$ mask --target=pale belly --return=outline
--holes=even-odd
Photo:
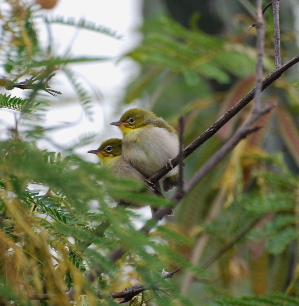
[[[126,135],[123,140],[123,157],[129,162],[145,176],[149,177],[152,175],[165,165],[169,160],[177,156],[179,149],[179,143],[176,135],[170,133],[166,130],[155,127],[138,129],[129,134]],[[177,171],[174,169],[166,176],[171,176]]]

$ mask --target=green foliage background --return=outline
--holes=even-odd
[[[0,84],[6,92],[0,94],[0,107],[18,112],[18,128],[9,130],[0,144],[0,298],[2,305],[14,300],[17,305],[29,305],[33,299],[47,294],[47,300],[39,302],[45,305],[69,305],[68,290],[74,289],[74,300],[77,305],[117,304],[108,295],[139,283],[152,286],[135,305],[298,305],[298,176],[299,155],[298,108],[298,89],[293,84],[298,80],[290,75],[280,79],[262,96],[265,103],[274,101],[277,105],[276,110],[261,120],[262,129],[239,144],[232,153],[193,190],[175,209],[174,216],[161,225],[149,224],[154,229],[148,236],[135,228],[132,218],[140,218],[137,211],[115,206],[112,198],[121,195],[123,199],[141,205],[145,203],[158,207],[171,205],[170,200],[163,200],[141,193],[142,187],[133,182],[117,180],[98,165],[87,162],[74,154],[74,149],[92,141],[94,137],[83,137],[67,151],[53,152],[39,149],[39,141],[47,135],[43,120],[51,101],[48,96],[59,94],[51,85],[55,73],[62,72],[70,80],[86,114],[92,115],[92,99],[71,68],[73,64],[111,60],[101,57],[58,57],[53,46],[42,47],[36,27],[37,21],[50,28],[53,23],[85,29],[118,38],[114,31],[92,23],[65,18],[41,19],[37,6],[16,1],[6,1],[9,9],[1,12],[1,65],[4,71]],[[129,85],[121,105],[130,104],[141,98],[144,104],[176,126],[179,115],[185,115],[184,145],[188,144],[224,113],[254,86],[256,52],[250,41],[255,39],[255,29],[240,37],[239,28],[225,38],[205,33],[196,27],[196,14],[189,30],[165,15],[146,19],[142,31],[144,38],[141,44],[127,55],[141,66],[141,75]],[[221,129],[219,133],[186,159],[185,178],[187,181],[231,135],[250,113],[249,106]],[[273,70],[272,23],[271,14],[265,14],[265,20],[267,25],[265,65],[266,72]],[[210,260],[243,231],[239,241],[208,265]],[[161,279],[161,269],[172,271],[179,267],[183,269],[170,279]],[[125,253],[116,263],[111,259],[111,254],[120,245]],[[294,46],[293,38],[282,29],[283,44]],[[238,25],[245,29],[254,21],[245,14]],[[14,88],[24,89],[25,97],[17,97],[7,92]],[[96,270],[100,276],[91,284],[85,276]],[[284,59],[293,56],[294,48],[283,48]],[[186,286],[190,272],[193,280]]]

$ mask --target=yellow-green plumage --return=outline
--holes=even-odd
[[[179,141],[175,129],[168,124],[165,120],[156,116],[153,112],[143,109],[134,108],[136,109],[131,109],[124,113],[118,122],[112,122],[111,124],[119,127],[124,135],[123,141],[122,152],[123,158],[147,178],[151,176],[166,164],[171,159],[177,156],[179,152]],[[177,169],[173,168],[163,179],[163,186],[165,191],[167,191],[175,185],[177,180]]]
[[[102,143],[100,147],[96,150],[91,150],[87,153],[92,153],[97,155],[102,162],[104,166],[108,168],[112,175],[118,178],[126,178],[135,180],[140,181],[144,181],[145,177],[129,163],[123,159],[122,152],[122,140],[117,138],[113,138],[107,140]]]
[[[142,174],[123,158],[122,151],[122,140],[117,138],[112,138],[104,141],[98,149],[88,151],[88,153],[92,153],[97,155],[101,161],[104,167],[105,167],[109,170],[111,174],[117,178],[129,179],[134,180],[139,182],[143,182],[147,178]],[[152,194],[154,193],[160,195],[162,195],[158,187],[153,190],[149,190],[144,184],[144,190],[140,191]],[[129,205],[135,207],[140,207],[140,205],[133,205],[121,199],[117,199],[122,204]]]
[[[117,138],[113,138],[107,140],[102,143],[100,147],[96,150],[91,150],[87,153],[92,153],[97,155],[101,161],[104,167],[106,167],[113,176],[117,178],[129,179],[134,180],[139,182],[143,182],[146,178],[137,170],[129,163],[123,159],[122,152],[122,140]],[[128,202],[118,198],[114,200],[120,201],[120,204],[125,205],[129,205],[135,207],[140,207]],[[144,188],[145,192],[147,189],[145,186]]]

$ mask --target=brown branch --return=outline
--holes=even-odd
[[[243,98],[237,103],[218,120],[184,149],[183,153],[184,159],[194,152],[197,148],[209,139],[226,123],[233,117],[238,113],[248,104],[249,104],[254,97],[257,88],[254,88]],[[295,64],[299,62],[299,55],[298,55],[283,65],[279,68],[270,73],[262,82],[262,91],[268,87],[282,75],[286,71]],[[171,170],[168,165],[166,165],[158,171],[148,180],[153,184],[158,181]],[[177,166],[179,162],[179,158],[178,156],[170,161],[173,167]]]
[[[186,188],[185,186],[186,193],[189,193],[205,176],[208,173],[222,160],[224,156],[234,148],[242,139],[246,138],[246,136],[258,130],[259,128],[260,127],[255,127],[257,128],[247,129],[241,128],[233,135],[227,143],[226,143],[202,166],[190,180],[186,183]]]
[[[275,60],[275,64],[276,68],[280,68],[281,66],[281,61],[280,42],[280,32],[279,13],[279,0],[272,0],[273,19],[274,21],[274,42]]]
[[[269,7],[272,6],[272,2],[274,1],[272,1],[266,5],[262,12],[263,15]]]
[[[122,299],[119,303],[121,304],[129,301],[137,295],[145,291],[150,290],[160,290],[158,285],[160,285],[158,283],[148,286],[146,286],[142,284],[135,285],[124,290],[119,292],[109,293],[109,297],[113,299],[115,299],[122,298]],[[28,298],[31,300],[47,300],[49,299],[49,295],[47,294],[33,294]],[[168,272],[164,270],[164,275],[162,271],[162,279],[169,278],[173,277],[174,274],[178,272],[183,268],[181,267],[180,267],[175,270],[170,272]],[[101,292],[97,292],[96,294],[99,298],[103,298],[103,294]],[[69,291],[68,295],[72,300],[72,296],[70,296],[70,292]],[[74,293],[73,291],[72,294]]]
[[[258,111],[261,109],[261,96],[262,88],[263,66],[264,44],[264,25],[262,9],[262,0],[258,0],[257,3],[257,25],[256,23],[257,31],[257,51],[258,57],[256,67],[256,88],[254,101],[253,112]]]
[[[123,291],[114,293],[110,293],[109,295],[112,299],[121,298],[120,304],[123,303],[128,302],[137,295],[147,290],[149,290],[149,287],[144,286],[143,284],[139,284],[126,289]]]
[[[109,296],[114,299],[117,298],[122,298],[124,299],[120,301],[120,303],[124,303],[129,301],[137,295],[147,290],[159,290],[159,284],[154,284],[150,286],[146,286],[142,284],[139,284],[126,289],[123,291],[114,293],[110,293]],[[164,275],[162,272],[162,275],[163,279],[167,278],[171,278],[175,273],[179,272],[183,268],[181,267],[171,272],[168,272],[164,270]]]

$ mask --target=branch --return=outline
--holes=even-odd
[[[5,87],[6,90],[11,90],[15,88],[18,88],[23,90],[30,89],[38,89],[43,90],[52,95],[53,96],[60,95],[61,93],[62,92],[51,89],[48,83],[50,79],[56,74],[52,73],[47,78],[43,79],[40,78],[42,77],[38,77],[32,76],[32,77],[21,82],[15,82],[10,80],[6,78],[1,78],[0,81],[0,85],[1,87]]]
[[[110,293],[109,295],[112,299],[121,298],[120,304],[127,302],[128,302],[132,299],[137,295],[145,291],[150,289],[150,288],[143,285],[144,284],[139,284],[126,289],[123,291],[114,293]]]
[[[262,86],[263,66],[264,44],[264,25],[262,9],[262,0],[257,0],[257,25],[256,23],[257,31],[257,49],[258,57],[256,67],[256,86],[255,97],[254,101],[253,112],[257,111],[261,109],[261,98]]]
[[[134,298],[137,295],[145,291],[150,290],[160,290],[159,287],[159,281],[158,283],[148,286],[143,285],[145,284],[141,284],[135,285],[124,290],[119,292],[110,293],[109,296],[110,298],[115,299],[121,298],[123,299],[119,302],[120,304],[128,302]],[[49,294],[33,294],[28,298],[31,300],[47,300],[50,298]],[[169,272],[168,272],[163,269],[162,274],[162,279],[169,278],[173,277],[174,274],[178,272],[183,268],[181,267],[173,271]],[[101,292],[97,292],[96,295],[100,298],[104,297],[103,296]],[[68,292],[68,296],[70,297],[70,295]]]
[[[275,65],[277,69],[281,67],[281,61],[280,42],[280,32],[279,13],[279,0],[272,0],[272,5],[274,24],[274,40],[275,60]]]
[[[184,159],[194,152],[197,148],[209,139],[226,123],[233,117],[237,114],[248,104],[249,104],[254,97],[255,96],[256,88],[254,88],[243,98],[237,103],[218,120],[184,149],[183,154]],[[262,82],[261,90],[262,91],[268,87],[282,75],[286,71],[295,64],[299,62],[299,55],[298,55],[283,65],[279,68],[270,73]],[[166,164],[165,166],[158,171],[148,180],[153,184],[160,180],[164,176],[171,170]],[[173,167],[177,166],[179,162],[179,158],[178,156],[170,161]]]
[[[126,289],[123,291],[114,293],[110,293],[109,296],[114,299],[117,298],[122,298],[124,299],[119,302],[121,303],[119,304],[124,303],[129,301],[137,295],[147,290],[159,290],[159,282],[158,284],[154,284],[150,286],[146,286],[142,284],[136,285]],[[168,272],[163,269],[162,274],[163,279],[167,278],[171,278],[175,273],[179,272],[183,268],[181,267],[171,272]]]

